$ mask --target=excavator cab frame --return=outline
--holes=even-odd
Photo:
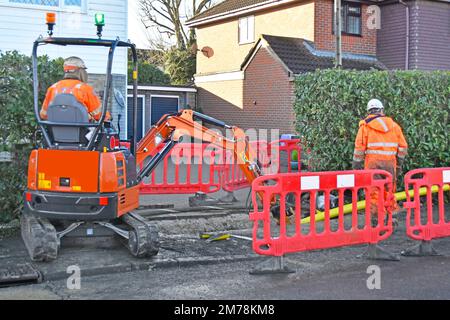
[[[132,121],[133,125],[133,133],[130,145],[130,151],[135,156],[137,127],[137,72],[138,68],[137,53],[135,45],[129,42],[122,41],[118,38],[114,40],[89,38],[78,38],[56,37],[48,36],[50,37],[40,37],[34,42],[32,53],[33,79],[33,93],[34,111],[37,122],[42,132],[46,146],[50,149],[55,149],[60,148],[58,144],[53,142],[48,130],[47,129],[51,127],[66,127],[89,128],[95,128],[86,146],[81,145],[77,146],[79,150],[91,150],[95,149],[99,134],[104,126],[112,84],[112,69],[114,57],[117,48],[130,48],[133,66],[133,100],[132,98],[133,117]],[[41,119],[39,115],[39,102],[38,98],[39,94],[38,59],[38,48],[44,45],[75,46],[104,47],[109,48],[106,72],[106,79],[104,87],[104,95],[102,101],[101,116],[98,122],[81,123],[73,122],[69,123],[65,122],[56,122]]]

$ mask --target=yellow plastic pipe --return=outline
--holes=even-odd
[[[406,199],[406,191],[401,191],[403,192],[398,192],[394,194],[396,200],[401,201]],[[352,204],[347,204],[343,206],[343,215],[348,214],[352,212],[353,208]],[[324,212],[316,210],[315,221],[323,221],[325,216]],[[334,208],[330,210],[330,218],[336,218],[339,214],[339,208]],[[365,209],[365,204],[366,200],[362,200],[357,202],[357,211]],[[427,190],[426,186],[419,189],[419,196],[423,196],[427,194]],[[310,223],[310,217],[306,217],[301,220],[301,223]],[[450,191],[450,185],[446,183],[443,187],[443,191]],[[433,193],[439,192],[439,188],[436,186],[432,186],[431,191]],[[408,190],[410,197],[414,197],[414,190]]]

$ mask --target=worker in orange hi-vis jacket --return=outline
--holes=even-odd
[[[391,118],[384,115],[384,107],[381,101],[377,99],[373,99],[368,102],[367,106],[368,116],[359,122],[359,128],[355,142],[353,161],[352,165],[355,170],[366,169],[380,169],[385,170],[392,174],[393,180],[393,191],[395,194],[397,174],[401,169],[402,165],[407,154],[407,150],[408,146],[400,126]],[[378,191],[374,188],[370,192],[370,205],[372,220],[372,224],[377,224],[377,213]],[[391,209],[395,215],[398,210],[398,206],[394,198],[392,200]],[[395,218],[394,224],[398,223]],[[387,201],[391,199],[384,199]]]
[[[88,112],[90,120],[99,120],[101,116],[101,101],[94,91],[94,90],[87,82],[88,76],[86,70],[87,69],[83,60],[77,57],[72,56],[64,60],[64,79],[52,85],[47,91],[46,96],[41,109],[40,114],[41,119],[46,120],[47,118],[47,110],[49,105],[57,94],[66,93],[73,94],[78,101],[85,106]],[[107,121],[111,119],[109,112],[107,112],[105,120]]]

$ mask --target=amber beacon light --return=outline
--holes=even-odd
[[[47,13],[46,14],[46,23],[48,27],[48,31],[47,31],[49,36],[52,36],[53,34],[53,30],[54,26],[56,23],[56,14],[54,13],[49,12]]]

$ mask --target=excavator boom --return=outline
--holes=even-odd
[[[257,161],[256,152],[250,146],[243,130],[237,127],[227,125],[223,122],[191,110],[183,110],[175,114],[166,115],[155,125],[151,129],[138,144],[136,152],[136,164],[142,168],[138,175],[138,180],[142,180],[146,176],[150,174],[157,165],[177,143],[181,141],[185,136],[204,142],[209,143],[225,150],[229,150],[233,152],[234,158],[247,179],[250,183],[261,174]],[[224,137],[222,134],[204,126],[203,123],[211,124],[230,131],[233,134],[231,138]],[[144,167],[143,165],[144,161],[148,156],[150,159]]]

